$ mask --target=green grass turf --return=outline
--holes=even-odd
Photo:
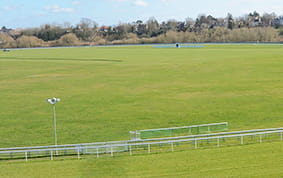
[[[0,123],[0,147],[47,145],[53,144],[53,130],[52,107],[45,100],[54,96],[63,99],[57,106],[57,132],[59,144],[64,144],[128,139],[130,130],[170,127],[228,121],[230,125],[230,130],[238,130],[275,127],[283,127],[283,102],[283,52],[283,46],[279,45],[206,45],[205,48],[193,49],[189,48],[179,49],[158,49],[150,47],[117,47],[17,50],[9,52],[0,52],[0,90],[1,96]],[[127,159],[134,160],[138,157],[125,158],[118,159],[117,163],[124,164]],[[107,169],[102,160],[98,167]],[[273,149],[273,144],[267,144],[266,149]],[[66,163],[76,165],[81,163],[71,161]],[[228,160],[229,153],[222,149]],[[209,153],[213,154],[218,149],[212,149]],[[162,159],[164,154],[154,155]],[[239,160],[235,165],[239,166],[243,163]],[[256,154],[248,153],[245,156],[251,156]],[[254,170],[261,171],[260,166]],[[189,151],[183,154],[193,154]],[[182,160],[182,154],[178,157]],[[41,163],[48,165],[52,163]],[[280,153],[275,151],[275,155]]]

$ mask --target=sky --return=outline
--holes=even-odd
[[[67,22],[73,25],[79,23],[82,18],[88,18],[98,23],[99,26],[106,25],[114,25],[125,22],[130,23],[139,20],[145,21],[154,16],[159,22],[166,21],[170,19],[174,19],[182,21],[189,17],[195,19],[201,14],[211,15],[215,17],[226,17],[227,13],[231,13],[233,17],[237,17],[256,11],[261,14],[265,12],[269,13],[274,12],[278,15],[283,15],[283,0],[0,0],[0,27],[5,26],[8,28],[26,28],[39,27],[44,24],[56,24],[61,25]]]

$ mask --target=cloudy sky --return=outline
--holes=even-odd
[[[243,15],[256,10],[257,12],[262,13],[267,12],[269,13],[274,12],[278,15],[283,15],[283,0],[0,0],[0,27],[5,26],[9,28],[17,28],[38,27],[43,24],[50,23],[62,24],[65,22],[75,24],[79,22],[81,18],[89,18],[95,21],[100,25],[114,25],[120,22],[132,22],[138,20],[146,21],[150,17],[154,17],[159,21],[165,21],[169,19],[185,20],[188,17],[195,18],[201,14],[211,15],[215,17],[225,17],[229,11],[235,17]]]

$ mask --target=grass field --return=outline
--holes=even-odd
[[[86,157],[81,160],[72,159],[52,161],[11,162],[0,162],[0,176],[5,178],[8,177],[80,177],[264,177],[282,177],[283,173],[283,159],[282,154],[283,142],[278,143],[268,143],[243,146],[228,147],[216,149],[204,149],[170,153],[155,154],[136,156],[128,156],[109,158],[100,158]]]
[[[53,144],[53,131],[52,108],[45,100],[54,96],[63,99],[57,106],[57,132],[59,144],[64,144],[129,139],[129,130],[134,130],[180,126],[229,121],[230,130],[238,130],[275,127],[283,127],[283,107],[283,45],[205,45],[205,48],[193,49],[158,49],[150,47],[110,47],[16,50],[9,52],[0,52],[0,90],[1,96],[0,123],[0,147],[48,145]],[[37,178],[42,171],[43,177],[52,176],[48,169],[54,169],[58,176],[71,175],[85,177],[95,174],[102,176],[138,176],[143,177],[178,176],[246,176],[279,177],[283,175],[282,168],[282,155],[283,147],[282,143],[270,143],[268,144],[187,151],[167,154],[109,158],[102,159],[88,158],[79,161],[75,160],[55,161],[32,161],[31,163],[1,162],[0,171],[5,176],[11,177],[22,176],[26,173],[28,177],[32,176],[26,170],[37,169],[32,175]]]

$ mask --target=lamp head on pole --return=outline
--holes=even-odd
[[[52,97],[54,98],[48,99],[45,101],[53,105],[60,101],[60,99],[58,98]]]

